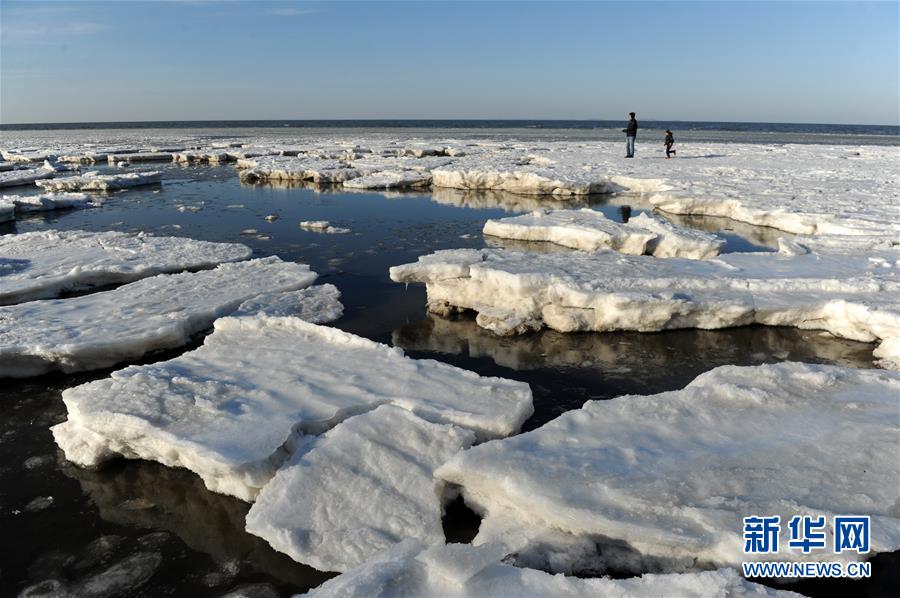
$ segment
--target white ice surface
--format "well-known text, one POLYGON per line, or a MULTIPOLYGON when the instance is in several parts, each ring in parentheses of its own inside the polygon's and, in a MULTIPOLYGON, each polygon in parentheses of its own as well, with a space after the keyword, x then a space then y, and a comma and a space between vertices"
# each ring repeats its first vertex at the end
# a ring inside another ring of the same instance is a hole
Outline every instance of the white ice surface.
POLYGON ((770 560, 858 560, 866 555, 816 550, 806 556, 787 547, 787 523, 793 515, 871 515, 873 553, 900 549, 900 515, 897 511, 898 441, 897 398, 900 394, 900 373, 794 363, 751 367, 723 366, 699 376, 684 389, 651 396, 628 396, 606 401, 591 401, 532 432, 469 449, 442 466, 435 475, 461 487, 465 501, 486 515, 475 544, 503 541, 525 562, 558 571, 602 571, 608 566, 645 568, 650 561, 669 570, 712 565, 738 567, 741 561, 760 557, 770 560), (744 555, 741 518, 759 514, 782 516, 781 551, 776 555, 744 555))
POLYGON ((150 151, 148 152, 114 153, 107 154, 107 160, 111 165, 120 162, 132 163, 137 162, 162 161, 173 161, 173 153, 166 151, 150 151))
POLYGON ((648 247, 658 236, 654 233, 633 227, 608 219, 601 212, 586 208, 578 210, 539 210, 525 215, 486 221, 483 230, 484 234, 504 238, 517 240, 549 242, 575 249, 589 251, 607 247, 628 254, 641 255, 649 253, 648 247))
POLYGON ((56 210, 63 209, 84 208, 94 204, 86 194, 80 193, 47 193, 44 194, 28 196, 14 195, 4 195, 0 201, 7 202, 11 202, 14 206, 16 212, 25 213, 56 210))
POLYGON ((238 167, 243 169, 240 172, 240 180, 247 182, 252 182, 273 180, 298 181, 311 181, 317 183, 339 183, 357 177, 361 174, 358 170, 348 167, 345 162, 328 158, 307 158, 284 156, 262 156, 257 158, 238 160, 238 167))
POLYGON ((368 598, 419 597, 426 596, 484 598, 498 596, 542 598, 564 596, 638 598, 670 596, 682 598, 748 598, 752 596, 799 596, 794 593, 779 591, 746 581, 731 569, 692 573, 659 575, 651 574, 629 579, 583 579, 550 574, 537 570, 514 567, 503 560, 508 551, 500 543, 477 546, 458 544, 426 547, 420 542, 410 539, 374 556, 364 563, 310 591, 306 596, 318 598, 353 598, 364 596, 368 598))
POLYGON ((433 477, 434 470, 459 451, 470 446, 476 440, 472 432, 455 426, 430 423, 399 407, 383 405, 370 412, 349 418, 323 435, 302 446, 261 491, 246 518, 248 531, 265 539, 273 548, 322 571, 345 571, 362 563, 372 555, 409 537, 430 545, 444 543, 440 490, 433 477))
POLYGON ((342 227, 333 227, 329 221, 320 220, 318 221, 301 221, 299 224, 299 228, 313 232, 318 232, 328 234, 346 234, 351 232, 351 229, 342 227))
POLYGON ((650 253, 656 257, 680 257, 694 259, 708 259, 719 255, 726 242, 710 233, 695 229, 691 229, 677 225, 656 217, 641 213, 629 219, 626 226, 649 231, 656 234, 657 238, 650 243, 650 253))
POLYGON ((384 170, 352 179, 344 182, 344 187, 355 189, 383 189, 404 188, 421 187, 431 185, 431 173, 412 170, 384 170))
MULTIPOLYGON (((517 334, 545 326, 561 332, 631 330, 646 332, 682 328, 711 329, 753 324, 773 325, 825 330, 839 337, 866 342, 891 340, 900 335, 900 261, 895 251, 878 254, 809 254, 794 256, 764 253, 726 254, 710 260, 666 259, 627 255, 611 251, 529 254, 510 251, 468 249, 440 251, 420 258, 416 263, 393 267, 389 273, 395 282, 426 282, 429 309, 436 313, 449 313, 456 309, 476 310, 478 324, 501 335, 517 334)), ((898 357, 889 352, 897 343, 883 343, 880 356, 887 362, 898 357)))
MULTIPOLYGON (((82 465, 94 465, 117 455, 154 460, 170 466, 182 466, 200 475, 209 489, 251 501, 306 433, 321 433, 349 417, 383 404, 393 404, 434 423, 453 424, 473 430, 480 439, 502 437, 516 432, 533 411, 530 389, 526 384, 498 378, 486 378, 436 361, 408 359, 401 351, 332 328, 311 324, 297 318, 220 318, 202 347, 169 361, 145 366, 133 366, 113 373, 111 377, 67 390, 63 397, 69 412, 69 421, 54 428, 55 438, 70 460, 82 465)), ((264 287, 256 277, 247 283, 264 287)))
POLYGON ((276 293, 264 293, 242 303, 232 315, 236 317, 263 315, 273 317, 284 317, 293 316, 315 324, 331 322, 340 318, 343 314, 343 306, 340 301, 340 292, 334 285, 325 284, 292 291, 276 293))
POLYGON ((30 185, 44 179, 48 179, 58 175, 54 170, 42 168, 31 168, 29 169, 12 170, 0 172, 0 188, 9 187, 30 185))
POLYGON ((103 175, 95 173, 87 173, 80 176, 68 177, 36 181, 37 185, 49 191, 109 191, 129 188, 142 185, 157 184, 161 182, 161 174, 156 171, 147 172, 103 175))
POLYGON ((33 301, 0 308, 0 377, 29 377, 53 371, 70 372, 103 368, 138 358, 153 351, 175 348, 187 344, 193 335, 210 327, 215 319, 233 311, 243 302, 261 293, 293 290, 309 286, 317 276, 305 265, 287 262, 272 257, 242 262, 223 264, 212 270, 157 275, 107 291, 66 299, 33 301))
MULTIPOLYGON (((0 236, 0 305, 53 297, 68 291, 79 291, 98 286, 124 283, 162 273, 211 267, 221 263, 243 260, 250 257, 252 251, 242 244, 218 243, 174 237, 157 237, 140 233, 69 231, 55 231, 51 230, 0 236)), ((42 197, 60 197, 51 195, 42 197)))

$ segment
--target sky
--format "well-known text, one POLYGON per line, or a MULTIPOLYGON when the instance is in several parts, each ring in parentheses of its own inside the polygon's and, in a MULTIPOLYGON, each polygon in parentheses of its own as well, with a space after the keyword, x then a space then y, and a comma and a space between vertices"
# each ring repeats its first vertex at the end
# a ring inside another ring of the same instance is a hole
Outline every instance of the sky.
POLYGON ((632 109, 642 119, 900 125, 900 2, 488 2, 110 1, 0 1, 0 123, 131 121, 372 118, 397 119, 620 119, 632 109))

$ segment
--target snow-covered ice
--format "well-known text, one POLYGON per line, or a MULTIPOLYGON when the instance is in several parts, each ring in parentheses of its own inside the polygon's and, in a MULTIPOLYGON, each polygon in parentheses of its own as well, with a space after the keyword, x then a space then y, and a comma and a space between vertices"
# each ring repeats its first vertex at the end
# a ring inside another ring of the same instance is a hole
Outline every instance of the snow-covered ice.
POLYGON ((4 195, 0 200, 4 203, 9 202, 13 204, 16 212, 25 213, 64 209, 83 208, 93 205, 93 201, 85 194, 81 193, 48 193, 37 195, 26 196, 18 195, 4 195))
POLYGON ((452 544, 425 547, 421 542, 409 539, 371 558, 357 567, 325 583, 305 595, 314 598, 354 598, 361 595, 370 598, 388 598, 406 596, 430 596, 479 598, 493 596, 506 596, 544 598, 550 596, 640 598, 651 596, 677 596, 681 598, 760 597, 799 596, 793 593, 775 590, 744 580, 736 571, 728 569, 680 574, 649 574, 629 579, 583 579, 512 566, 505 561, 508 551, 502 544, 487 544, 479 546, 452 544))
POLYGON ((211 150, 189 150, 175 153, 173 159, 176 162, 188 164, 202 163, 217 164, 232 161, 233 159, 229 153, 223 149, 215 149, 211 150))
POLYGON ((70 231, 57 231, 51 230, 0 236, 0 305, 53 297, 65 292, 80 291, 94 287, 128 282, 162 273, 211 267, 221 263, 243 260, 250 257, 252 251, 242 244, 217 243, 174 237, 159 237, 138 233, 70 231))
POLYGON ((481 154, 459 158, 449 165, 436 168, 432 172, 434 186, 464 189, 494 189, 526 194, 549 195, 580 195, 618 191, 620 187, 611 182, 607 173, 597 169, 587 160, 575 160, 563 163, 554 163, 531 156, 501 155, 493 157, 481 154))
POLYGON ((430 423, 399 407, 383 405, 370 412, 349 418, 323 435, 302 446, 261 491, 246 518, 248 531, 265 539, 273 548, 322 571, 345 571, 362 563, 372 555, 407 538, 414 538, 430 545, 444 543, 440 493, 433 477, 433 471, 456 453, 472 444, 475 439, 473 432, 454 426, 430 423))
POLYGON ((900 373, 795 363, 749 367, 723 366, 699 376, 684 389, 650 396, 628 396, 606 401, 591 401, 532 432, 475 447, 457 455, 437 471, 438 478, 461 486, 465 502, 486 515, 474 543, 504 542, 523 564, 570 572, 603 572, 608 567, 646 569, 649 562, 673 570, 709 566, 735 566, 748 559, 850 561, 867 557, 854 552, 814 551, 808 555, 787 547, 787 520, 798 515, 871 515, 873 553, 900 549, 900 515, 897 511, 898 443, 897 398, 900 394, 900 373), (759 514, 782 516, 782 550, 776 555, 743 554, 742 517, 759 514))
MULTIPOLYGON (((296 318, 221 317, 201 347, 167 362, 125 368, 104 379, 66 390, 63 397, 70 419, 53 430, 68 459, 82 465, 94 465, 118 455, 159 461, 166 465, 184 467, 198 474, 210 490, 252 500, 307 433, 321 434, 347 418, 383 404, 399 406, 432 423, 451 424, 472 430, 480 440, 514 434, 533 411, 531 393, 527 384, 498 378, 486 378, 436 361, 408 359, 401 351, 336 329, 308 323, 296 318)), ((253 275, 246 284, 263 288, 266 277, 253 275)), ((103 326, 110 329, 109 316, 103 326)))
POLYGON ((441 315, 465 308, 476 311, 478 324, 501 335, 518 334, 545 326, 561 332, 631 330, 646 332, 680 328, 711 329, 753 324, 760 324, 824 330, 839 337, 866 342, 882 341, 879 353, 887 365, 900 356, 890 353, 900 332, 900 264, 894 254, 808 254, 793 256, 766 253, 726 254, 710 260, 668 259, 628 255, 610 251, 531 254, 491 249, 440 250, 415 262, 389 269, 394 282, 426 282, 429 310, 441 315))
POLYGON ((320 220, 318 221, 301 221, 299 224, 299 228, 313 232, 317 232, 329 234, 346 234, 352 232, 350 228, 332 226, 329 221, 320 220))
POLYGON ((149 152, 117 153, 108 153, 107 158, 108 164, 115 164, 119 162, 134 163, 134 162, 165 161, 173 161, 173 152, 163 151, 151 151, 149 152))
POLYGON ((27 169, 12 170, 0 172, 0 188, 9 187, 30 185, 42 180, 48 179, 57 175, 56 171, 44 168, 31 168, 27 169))
POLYGON ((137 186, 161 183, 161 173, 156 171, 134 173, 101 175, 96 173, 86 173, 80 176, 68 177, 36 181, 37 185, 49 191, 108 191, 131 188, 137 186))
POLYGON ((323 158, 303 158, 284 156, 262 156, 257 158, 238 160, 241 181, 252 183, 262 181, 274 180, 291 181, 311 181, 317 183, 341 183, 347 180, 358 177, 361 173, 356 169, 348 167, 346 163, 335 159, 323 158))
POLYGON ((694 229, 689 229, 653 216, 642 213, 629 219, 627 226, 653 232, 658 236, 650 244, 651 249, 650 254, 656 257, 680 257, 694 259, 708 259, 720 254, 726 242, 710 233, 694 229))
POLYGON ((529 214, 496 220, 488 219, 483 228, 484 234, 503 238, 518 240, 550 242, 567 247, 589 251, 605 247, 626 253, 640 255, 647 253, 648 244, 657 237, 653 233, 631 228, 607 218, 601 212, 586 208, 579 210, 538 210, 529 214))
POLYGON ((354 189, 382 189, 411 188, 427 186, 431 184, 431 173, 413 170, 384 170, 355 178, 344 182, 344 187, 354 189))
POLYGON ((66 299, 33 301, 0 308, 0 377, 30 377, 54 371, 71 372, 104 368, 140 357, 154 351, 179 347, 188 343, 193 335, 210 327, 214 320, 233 311, 243 302, 261 293, 293 290, 309 286, 317 276, 305 265, 281 261, 276 256, 248 261, 224 264, 212 270, 157 275, 107 291, 66 299))
POLYGON ((275 293, 264 293, 242 303, 232 316, 250 316, 263 315, 273 317, 284 317, 293 316, 317 324, 331 322, 340 318, 343 313, 343 306, 340 301, 340 292, 334 285, 327 284, 308 287, 295 291, 275 293))

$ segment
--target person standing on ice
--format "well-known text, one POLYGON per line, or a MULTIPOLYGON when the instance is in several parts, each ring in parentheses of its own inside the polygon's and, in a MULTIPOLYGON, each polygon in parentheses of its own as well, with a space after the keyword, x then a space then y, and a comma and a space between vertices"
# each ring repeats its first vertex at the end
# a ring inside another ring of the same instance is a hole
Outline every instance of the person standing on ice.
POLYGON ((666 135, 664 141, 666 149, 666 159, 670 158, 670 152, 672 155, 676 155, 676 150, 672 149, 675 141, 673 134, 670 130, 666 129, 666 135))
POLYGON ((626 129, 622 129, 626 134, 626 158, 633 158, 634 156, 636 135, 638 127, 634 112, 629 112, 630 120, 628 121, 626 129))

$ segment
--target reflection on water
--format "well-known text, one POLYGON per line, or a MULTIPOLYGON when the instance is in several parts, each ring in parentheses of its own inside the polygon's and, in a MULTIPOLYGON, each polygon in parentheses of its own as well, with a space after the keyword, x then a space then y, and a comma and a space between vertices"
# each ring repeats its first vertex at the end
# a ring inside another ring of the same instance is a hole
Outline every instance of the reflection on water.
POLYGON ((97 472, 68 465, 64 470, 66 474, 78 480, 83 491, 98 508, 100 517, 108 522, 174 533, 191 549, 210 555, 216 562, 239 563, 300 589, 314 587, 334 576, 297 563, 285 555, 275 551, 263 540, 246 532, 244 528, 245 516, 251 505, 235 498, 208 491, 197 476, 186 470, 169 468, 152 462, 128 462, 117 464, 97 472))
POLYGON ((541 209, 569 209, 587 207, 608 203, 609 195, 591 195, 566 197, 519 195, 504 191, 486 190, 465 190, 437 187, 432 189, 430 196, 433 201, 443 204, 472 209, 500 209, 510 212, 528 212, 541 209))
POLYGON ((478 368, 480 373, 511 377, 530 382, 535 394, 535 414, 525 426, 530 429, 539 426, 567 410, 580 407, 586 400, 610 398, 624 394, 649 394, 682 387, 699 374, 721 365, 754 365, 784 361, 838 364, 851 367, 873 367, 871 344, 838 339, 818 331, 756 326, 717 330, 679 330, 654 333, 626 332, 598 333, 564 333, 548 330, 518 337, 501 337, 479 327, 469 315, 449 320, 429 313, 424 319, 396 328, 392 336, 393 344, 419 357, 456 356, 456 364, 489 361, 503 369, 478 368))
POLYGON ((750 243, 778 251, 778 237, 792 239, 795 235, 774 228, 758 226, 720 217, 696 215, 682 215, 665 212, 657 212, 658 215, 675 224, 690 228, 698 229, 720 235, 728 235, 742 239, 750 243))

